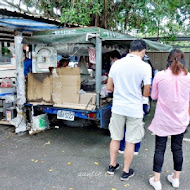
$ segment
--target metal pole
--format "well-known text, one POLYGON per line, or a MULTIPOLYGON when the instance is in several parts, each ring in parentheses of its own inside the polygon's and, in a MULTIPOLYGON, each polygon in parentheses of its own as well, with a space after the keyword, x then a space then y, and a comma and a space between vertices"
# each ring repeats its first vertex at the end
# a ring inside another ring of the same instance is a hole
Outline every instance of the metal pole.
POLYGON ((26 131, 26 122, 24 108, 24 104, 26 101, 25 84, 24 67, 23 60, 24 62, 23 55, 23 44, 21 43, 23 38, 22 37, 22 33, 18 32, 15 32, 14 43, 15 41, 15 50, 16 62, 17 80, 17 116, 15 126, 16 127, 15 132, 18 133, 26 131))
POLYGON ((2 42, 0 42, 0 57, 2 57, 2 42))
POLYGON ((96 37, 96 76, 95 74, 96 78, 96 104, 97 108, 100 108, 100 99, 101 85, 102 79, 101 81, 102 71, 102 41, 99 36, 98 34, 96 37))

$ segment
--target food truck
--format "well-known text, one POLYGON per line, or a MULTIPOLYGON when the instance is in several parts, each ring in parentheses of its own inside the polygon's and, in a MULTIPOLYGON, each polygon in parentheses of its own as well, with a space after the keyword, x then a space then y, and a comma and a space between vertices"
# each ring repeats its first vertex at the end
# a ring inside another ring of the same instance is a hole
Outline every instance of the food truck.
MULTIPOLYGON (((102 83, 104 71, 105 58, 108 52, 115 50, 119 50, 120 54, 125 54, 128 50, 131 41, 137 39, 131 36, 96 27, 84 27, 82 28, 73 28, 36 32, 35 31, 31 37, 24 37, 22 43, 32 46, 32 73, 29 73, 27 77, 26 94, 26 107, 33 110, 39 110, 44 113, 57 115, 57 119, 62 119, 74 122, 76 117, 100 123, 100 128, 108 128, 109 121, 111 115, 112 99, 105 90, 105 84, 103 85, 102 83), (66 56, 64 55, 75 56, 78 61, 78 67, 67 67, 57 68, 57 55, 66 56), (94 68, 86 71, 85 64, 85 56, 89 57, 89 61, 94 68), (81 65, 83 65, 83 69, 80 69, 81 65)), ((147 40, 145 40, 149 49, 161 51, 169 51, 172 47, 147 40)))

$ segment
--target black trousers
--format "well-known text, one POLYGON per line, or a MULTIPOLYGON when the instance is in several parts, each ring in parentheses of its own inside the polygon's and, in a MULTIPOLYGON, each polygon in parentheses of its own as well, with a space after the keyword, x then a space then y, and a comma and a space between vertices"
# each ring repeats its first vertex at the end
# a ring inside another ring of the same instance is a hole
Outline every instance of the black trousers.
MULTIPOLYGON (((182 146, 184 133, 177 135, 172 135, 171 138, 171 150, 173 154, 173 156, 174 170, 179 171, 183 170, 182 169, 183 159, 183 155, 182 146)), ((155 136, 155 149, 153 165, 153 171, 156 172, 161 173, 164 160, 164 156, 166 148, 167 141, 168 137, 163 137, 155 136)))

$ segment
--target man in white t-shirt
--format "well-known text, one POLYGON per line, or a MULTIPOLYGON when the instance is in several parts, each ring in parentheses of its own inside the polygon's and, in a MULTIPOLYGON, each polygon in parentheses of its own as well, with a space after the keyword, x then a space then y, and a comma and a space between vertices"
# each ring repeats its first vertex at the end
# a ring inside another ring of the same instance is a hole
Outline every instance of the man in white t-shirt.
POLYGON ((125 57, 116 61, 112 66, 110 70, 109 75, 107 86, 107 91, 113 91, 113 95, 112 116, 110 120, 109 129, 111 134, 110 153, 110 164, 107 173, 113 176, 115 170, 119 169, 119 165, 116 161, 119 148, 120 142, 123 138, 124 130, 126 124, 126 131, 125 135, 126 147, 124 153, 124 164, 123 173, 120 179, 123 180, 127 180, 134 175, 134 170, 129 168, 133 159, 134 151, 134 145, 142 140, 144 133, 144 128, 142 120, 143 116, 143 96, 148 97, 150 88, 151 80, 151 67, 146 63, 142 61, 146 51, 146 43, 142 40, 134 40, 130 45, 130 53, 125 57), (142 96, 141 85, 143 81, 144 87, 143 94, 142 96))

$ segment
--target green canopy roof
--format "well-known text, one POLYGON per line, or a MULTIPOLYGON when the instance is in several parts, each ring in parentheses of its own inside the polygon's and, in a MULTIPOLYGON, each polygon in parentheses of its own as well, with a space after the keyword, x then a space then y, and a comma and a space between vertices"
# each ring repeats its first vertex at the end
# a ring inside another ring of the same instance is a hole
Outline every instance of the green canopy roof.
MULTIPOLYGON (((23 43, 28 44, 37 44, 41 43, 50 44, 58 44, 63 43, 61 44, 74 43, 90 43, 89 38, 94 37, 93 34, 99 34, 99 35, 102 40, 104 45, 110 44, 111 45, 121 45, 126 46, 124 45, 129 45, 131 41, 136 39, 138 39, 132 36, 115 32, 101 28, 97 27, 84 27, 82 28, 72 28, 55 30, 51 30, 36 32, 34 32, 32 37, 26 37, 23 39, 23 43)), ((145 40, 148 46, 151 50, 164 51, 169 51, 173 48, 170 46, 166 45, 155 42, 149 41, 150 40, 145 40)))

